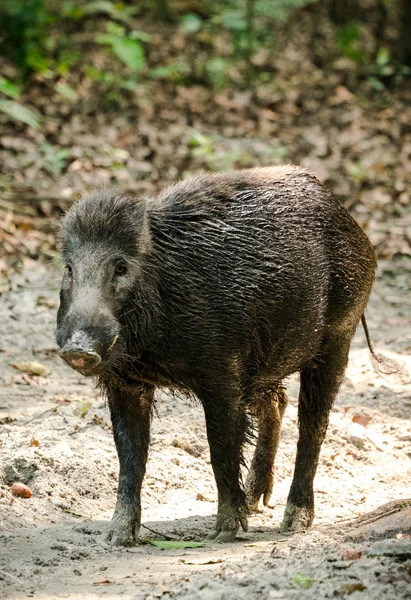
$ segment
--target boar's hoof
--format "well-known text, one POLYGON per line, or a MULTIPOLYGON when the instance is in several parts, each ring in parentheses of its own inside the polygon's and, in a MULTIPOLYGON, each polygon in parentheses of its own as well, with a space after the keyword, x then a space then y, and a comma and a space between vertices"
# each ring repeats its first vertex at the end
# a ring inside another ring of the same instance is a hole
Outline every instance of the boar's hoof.
POLYGON ((259 508, 260 499, 262 496, 263 504, 264 506, 268 506, 272 493, 273 487, 273 477, 271 476, 261 485, 256 481, 250 477, 247 478, 246 485, 246 495, 248 508, 250 512, 258 512, 259 508))
POLYGON ((314 516, 314 511, 312 508, 304 507, 298 507, 292 504, 287 504, 280 530, 283 533, 293 533, 303 531, 311 526, 314 516))
POLYGON ((246 512, 244 508, 238 509, 226 505, 221 507, 218 512, 215 531, 208 535, 207 539, 222 543, 232 542, 235 540, 240 524, 244 532, 248 531, 248 525, 246 516, 246 512))
POLYGON ((107 530, 105 537, 106 541, 113 546, 130 546, 135 545, 138 541, 138 536, 140 528, 140 522, 135 520, 119 519, 114 516, 107 530))

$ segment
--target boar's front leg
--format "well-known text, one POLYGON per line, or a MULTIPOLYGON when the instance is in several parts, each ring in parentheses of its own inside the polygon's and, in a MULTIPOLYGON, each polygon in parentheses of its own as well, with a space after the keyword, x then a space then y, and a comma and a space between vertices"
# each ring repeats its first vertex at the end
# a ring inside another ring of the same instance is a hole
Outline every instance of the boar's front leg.
POLYGON ((240 484, 240 465, 242 461, 242 452, 247 426, 247 418, 244 404, 240 398, 230 396, 229 391, 226 395, 220 391, 216 394, 205 394, 199 395, 204 407, 211 460, 218 490, 218 509, 216 529, 208 538, 221 542, 234 542, 240 524, 245 532, 247 529, 247 506, 245 493, 240 484))
POLYGON ((115 442, 120 464, 119 479, 116 508, 105 539, 115 545, 130 545, 136 542, 139 532, 141 520, 141 501, 140 497, 143 478, 145 473, 150 435, 150 429, 154 388, 146 385, 120 388, 109 384, 106 388, 112 423, 115 442))

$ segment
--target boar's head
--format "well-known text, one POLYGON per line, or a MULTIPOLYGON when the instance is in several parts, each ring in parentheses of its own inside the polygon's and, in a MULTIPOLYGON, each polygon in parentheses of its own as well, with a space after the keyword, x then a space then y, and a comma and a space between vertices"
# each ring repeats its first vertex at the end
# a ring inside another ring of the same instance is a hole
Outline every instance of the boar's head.
MULTIPOLYGON (((72 367, 84 375, 98 375, 127 344, 123 328, 131 320, 126 316, 138 313, 138 309, 144 302, 144 289, 148 282, 144 280, 144 259, 150 252, 150 231, 144 202, 112 189, 105 189, 77 203, 69 210, 62 223, 60 242, 65 269, 60 292, 60 306, 58 311, 56 339, 61 349, 60 356, 72 367)), ((132 328, 138 327, 138 319, 133 318, 132 328)), ((133 332, 137 337, 139 332, 133 332)))

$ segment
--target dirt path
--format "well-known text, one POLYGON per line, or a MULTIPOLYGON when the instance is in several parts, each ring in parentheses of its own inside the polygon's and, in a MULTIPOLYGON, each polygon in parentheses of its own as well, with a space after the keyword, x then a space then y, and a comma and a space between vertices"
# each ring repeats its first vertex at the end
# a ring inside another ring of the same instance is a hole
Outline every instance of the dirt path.
MULTIPOLYGON (((273 507, 250 516, 250 531, 232 545, 207 544, 197 549, 164 550, 149 545, 113 550, 104 544, 101 534, 114 509, 118 467, 107 410, 90 383, 65 367, 56 355, 53 335, 59 283, 58 273, 35 264, 13 282, 13 291, 0 297, 0 598, 157 598, 161 597, 210 599, 267 598, 361 598, 368 600, 406 598, 411 585, 411 538, 394 539, 394 551, 388 542, 374 542, 371 538, 380 535, 372 523, 361 538, 348 540, 343 524, 391 500, 411 497, 411 299, 409 295, 411 260, 404 260, 382 264, 368 313, 369 328, 377 347, 405 364, 400 374, 381 379, 372 370, 362 331, 357 332, 345 381, 333 413, 316 480, 317 519, 311 533, 285 537, 277 533, 292 475, 297 435, 296 378, 291 378, 287 385, 291 402, 286 415, 278 458, 273 507), (49 367, 50 377, 38 377, 21 374, 11 365, 35 360, 49 367), (29 485, 34 494, 30 499, 13 498, 8 488, 16 479, 29 485), (343 552, 349 548, 364 551, 360 559, 341 560, 343 552), (366 427, 352 421, 355 414, 372 417, 366 427)), ((215 493, 201 406, 161 392, 158 397, 158 418, 154 419, 151 449, 143 497, 143 522, 158 534, 142 528, 141 534, 148 539, 160 539, 166 535, 188 540, 202 540, 212 527, 216 510, 215 493)))

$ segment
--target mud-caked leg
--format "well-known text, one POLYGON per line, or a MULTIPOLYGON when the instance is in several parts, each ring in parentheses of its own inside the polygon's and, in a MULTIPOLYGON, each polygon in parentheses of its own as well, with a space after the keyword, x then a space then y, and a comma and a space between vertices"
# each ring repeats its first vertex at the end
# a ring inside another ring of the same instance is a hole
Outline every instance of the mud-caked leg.
POLYGON ((318 463, 321 446, 325 436, 329 420, 329 413, 343 378, 347 363, 352 333, 348 333, 339 337, 335 336, 326 340, 322 345, 320 353, 313 364, 302 371, 300 378, 300 389, 298 410, 299 424, 299 436, 294 475, 281 528, 282 532, 303 530, 311 525, 314 517, 314 498, 313 483, 318 463))
POLYGON ((220 542, 229 542, 234 540, 241 524, 243 530, 247 531, 247 507, 245 493, 240 484, 240 466, 247 425, 247 417, 243 402, 238 399, 232 399, 228 396, 212 396, 207 394, 201 397, 205 412, 207 433, 210 449, 210 456, 218 490, 218 512, 215 532, 208 537, 220 542))
POLYGON ((107 540, 114 545, 131 545, 137 540, 141 521, 141 502, 140 498, 142 482, 145 473, 150 435, 150 428, 154 388, 144 385, 133 387, 123 387, 119 388, 109 385, 107 389, 107 393, 115 442, 120 464, 119 481, 116 508, 107 533, 107 540))
POLYGON ((279 442, 282 418, 288 401, 284 388, 280 384, 274 389, 255 392, 251 405, 252 411, 256 415, 258 423, 258 437, 254 454, 245 485, 248 505, 251 510, 257 510, 261 495, 263 499, 263 503, 266 507, 271 497, 274 481, 274 464, 279 442))

